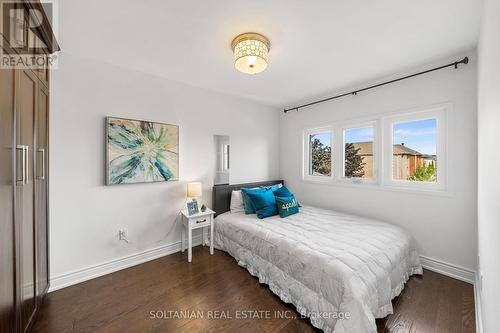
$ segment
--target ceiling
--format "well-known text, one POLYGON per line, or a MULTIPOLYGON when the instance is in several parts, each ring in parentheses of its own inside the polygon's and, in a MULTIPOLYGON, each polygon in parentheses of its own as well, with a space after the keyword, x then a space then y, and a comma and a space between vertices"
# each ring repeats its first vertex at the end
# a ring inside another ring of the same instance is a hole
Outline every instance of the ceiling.
POLYGON ((470 50, 476 46, 479 33, 481 0, 475 0, 275 0, 255 0, 251 1, 231 0, 150 0, 146 1, 102 0, 60 1, 60 28, 61 46, 64 51, 131 68, 195 86, 252 99, 270 105, 282 107, 344 87, 391 74, 438 59, 470 50), (264 34, 271 40, 270 63, 265 72, 252 76, 237 72, 232 65, 231 39, 242 32, 256 32, 264 34))

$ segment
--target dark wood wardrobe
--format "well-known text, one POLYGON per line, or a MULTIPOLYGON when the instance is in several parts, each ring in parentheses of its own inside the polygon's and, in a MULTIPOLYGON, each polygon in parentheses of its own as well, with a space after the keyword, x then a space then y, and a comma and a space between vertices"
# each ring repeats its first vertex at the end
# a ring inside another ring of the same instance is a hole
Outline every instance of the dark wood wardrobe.
MULTIPOLYGON (((21 66, 14 67, 2 65, 0 69, 0 314, 0 332, 25 332, 29 330, 42 303, 49 286, 48 229, 49 153, 49 71, 47 67, 21 66)), ((30 53, 44 59, 59 49, 47 16, 39 1, 18 1, 10 16, 1 15, 2 61, 5 56, 20 59, 30 53)), ((3 12, 14 7, 4 7, 7 1, 0 0, 3 12)))

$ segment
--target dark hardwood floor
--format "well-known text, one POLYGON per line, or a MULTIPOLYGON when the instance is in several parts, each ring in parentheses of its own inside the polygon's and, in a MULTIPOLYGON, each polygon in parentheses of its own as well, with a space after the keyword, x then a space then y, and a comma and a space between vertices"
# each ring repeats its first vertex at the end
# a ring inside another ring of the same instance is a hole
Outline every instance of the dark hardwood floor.
MULTIPOLYGON (((312 332, 316 331, 307 319, 301 319, 292 304, 285 304, 264 285, 260 285, 245 269, 238 266, 233 258, 223 252, 216 251, 214 256, 209 256, 208 249, 200 246, 194 249, 192 264, 186 262, 187 252, 174 254, 48 294, 32 332, 237 332, 312 332), (190 316, 197 312, 203 314, 204 319, 190 318, 175 318, 180 315, 190 316), (250 317, 258 313, 264 318, 234 318, 245 313, 250 317)), ((422 277, 411 277, 402 294, 393 301, 395 312, 386 318, 377 321, 378 332, 475 332, 473 287, 466 283, 427 270, 422 277)))

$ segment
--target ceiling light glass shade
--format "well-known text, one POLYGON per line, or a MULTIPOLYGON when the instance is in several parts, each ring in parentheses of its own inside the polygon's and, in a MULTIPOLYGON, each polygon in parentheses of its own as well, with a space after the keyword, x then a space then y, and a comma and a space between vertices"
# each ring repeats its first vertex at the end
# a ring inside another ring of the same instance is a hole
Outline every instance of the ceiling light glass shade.
POLYGON ((268 53, 270 49, 270 42, 265 36, 255 33, 247 33, 237 36, 232 43, 232 48, 234 52, 234 62, 235 68, 241 72, 249 74, 256 74, 266 70, 268 63, 268 53))

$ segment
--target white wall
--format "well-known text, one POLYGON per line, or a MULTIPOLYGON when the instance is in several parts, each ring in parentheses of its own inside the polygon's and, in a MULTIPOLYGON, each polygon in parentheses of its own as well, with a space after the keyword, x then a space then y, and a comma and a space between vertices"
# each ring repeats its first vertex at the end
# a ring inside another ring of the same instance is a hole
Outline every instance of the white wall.
POLYGON ((229 135, 231 142, 231 183, 274 179, 278 177, 278 112, 274 109, 240 99, 211 92, 70 54, 62 53, 58 69, 52 71, 52 93, 50 123, 51 184, 50 193, 50 234, 51 276, 56 276, 181 240, 178 214, 185 201, 186 182, 196 180, 203 183, 205 201, 210 205, 215 163, 214 134, 229 135), (104 120, 106 116, 124 117, 177 124, 180 128, 180 181, 143 184, 104 186, 105 174, 105 131, 104 120), (122 227, 128 227, 131 244, 118 241, 118 230, 122 227))
POLYGON ((483 22, 478 52, 479 56, 478 87, 478 206, 478 248, 480 257, 479 264, 479 274, 483 277, 480 291, 481 305, 484 332, 497 332, 500 326, 498 316, 500 312, 500 218, 500 151, 499 147, 500 137, 499 125, 500 121, 500 2, 496 0, 484 0, 484 7, 483 22))
MULTIPOLYGON (((461 66, 459 70, 447 69, 341 99, 321 104, 296 112, 282 113, 280 125, 280 175, 303 202, 323 207, 379 219, 401 225, 411 232, 417 241, 419 251, 422 255, 471 270, 476 270, 476 191, 477 187, 476 176, 476 76, 477 70, 474 50, 467 54, 471 60, 468 66, 461 66), (387 190, 308 183, 302 180, 302 129, 319 126, 331 122, 437 104, 451 101, 454 105, 450 119, 452 138, 449 147, 453 162, 449 166, 449 185, 451 189, 450 196, 438 196, 419 193, 391 191, 387 190)), ((464 54, 430 64, 426 68, 460 59, 464 54)))

